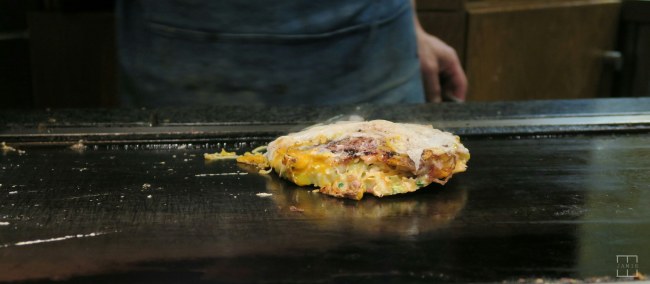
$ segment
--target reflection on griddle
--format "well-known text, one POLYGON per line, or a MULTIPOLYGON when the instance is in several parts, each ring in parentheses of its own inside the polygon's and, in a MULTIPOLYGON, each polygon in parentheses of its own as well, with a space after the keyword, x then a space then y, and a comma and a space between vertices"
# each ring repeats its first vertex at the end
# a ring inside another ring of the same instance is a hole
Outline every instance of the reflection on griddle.
MULTIPOLYGON (((462 188, 447 189, 437 185, 433 185, 411 193, 379 198, 369 195, 358 201, 337 198, 321 194, 314 188, 298 186, 279 177, 274 173, 263 175, 266 179, 266 189, 280 210, 285 210, 304 215, 322 229, 334 231, 352 231, 359 234, 380 235, 412 236, 442 228, 451 222, 465 206, 467 199, 467 192, 462 188)), ((247 172, 257 174, 257 168, 242 164, 238 165, 247 172)))

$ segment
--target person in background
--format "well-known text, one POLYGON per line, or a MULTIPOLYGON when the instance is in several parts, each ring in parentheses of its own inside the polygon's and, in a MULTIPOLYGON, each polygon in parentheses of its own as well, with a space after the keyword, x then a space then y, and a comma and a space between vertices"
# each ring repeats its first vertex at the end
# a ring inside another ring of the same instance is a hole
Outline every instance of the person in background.
POLYGON ((117 9, 121 99, 126 106, 144 106, 148 107, 206 105, 322 105, 372 103, 381 104, 439 102, 446 91, 460 101, 464 100, 467 81, 455 51, 439 39, 426 33, 419 24, 411 0, 332 0, 328 1, 284 0, 222 0, 218 1, 184 0, 119 0, 117 9), (448 82, 447 89, 441 88, 440 78, 448 82))

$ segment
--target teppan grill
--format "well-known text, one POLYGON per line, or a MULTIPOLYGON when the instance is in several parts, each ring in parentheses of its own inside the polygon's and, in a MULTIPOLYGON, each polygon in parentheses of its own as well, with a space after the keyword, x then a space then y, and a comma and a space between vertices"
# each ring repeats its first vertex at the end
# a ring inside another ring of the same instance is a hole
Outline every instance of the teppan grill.
POLYGON ((609 281, 642 279, 650 266, 650 98, 394 106, 384 107, 367 105, 320 108, 277 108, 243 107, 184 109, 5 111, 0 114, 0 141, 6 142, 0 157, 0 281, 37 283, 42 281, 123 283, 282 282, 319 283, 436 282, 609 281), (362 201, 342 200, 311 192, 313 188, 294 186, 273 174, 262 175, 231 160, 207 162, 202 155, 224 149, 240 153, 264 144, 279 135, 322 121, 343 119, 349 115, 403 122, 427 123, 459 135, 471 153, 468 172, 456 175, 446 186, 433 185, 410 194, 383 198, 365 197, 362 201))

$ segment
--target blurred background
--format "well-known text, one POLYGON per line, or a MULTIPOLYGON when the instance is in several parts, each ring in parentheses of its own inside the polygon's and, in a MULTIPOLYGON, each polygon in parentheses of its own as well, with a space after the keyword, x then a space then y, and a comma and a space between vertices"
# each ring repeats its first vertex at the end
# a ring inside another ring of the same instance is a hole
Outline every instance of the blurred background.
MULTIPOLYGON (((418 0, 418 15, 423 26, 431 33, 439 37, 455 48, 462 60, 469 82, 468 101, 485 101, 650 96, 650 1, 646 0, 418 0)), ((0 109, 113 107, 118 106, 117 85, 117 63, 115 39, 115 0, 27 0, 23 1, 0 0, 0 109)))

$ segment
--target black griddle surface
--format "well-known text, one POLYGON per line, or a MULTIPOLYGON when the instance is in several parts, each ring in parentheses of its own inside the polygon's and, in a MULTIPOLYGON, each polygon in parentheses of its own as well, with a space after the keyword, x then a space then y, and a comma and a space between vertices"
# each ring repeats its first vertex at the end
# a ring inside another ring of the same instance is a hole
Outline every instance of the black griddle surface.
POLYGON ((648 273, 650 222, 650 133, 612 135, 579 135, 536 137, 463 137, 472 155, 467 173, 458 174, 445 186, 433 185, 411 194, 382 198, 366 197, 360 201, 341 200, 310 192, 311 188, 293 186, 272 174, 265 177, 232 161, 205 162, 201 154, 221 149, 244 151, 268 141, 215 140, 205 144, 180 145, 150 144, 100 144, 81 152, 62 147, 26 147, 26 154, 6 153, 0 156, 0 251, 0 281, 46 281, 107 283, 294 282, 304 283, 451 282, 517 281, 522 279, 617 279, 617 255, 638 255, 640 273, 648 273), (256 193, 271 193, 270 197, 259 197, 256 193), (291 210, 291 206, 305 211, 291 210))

